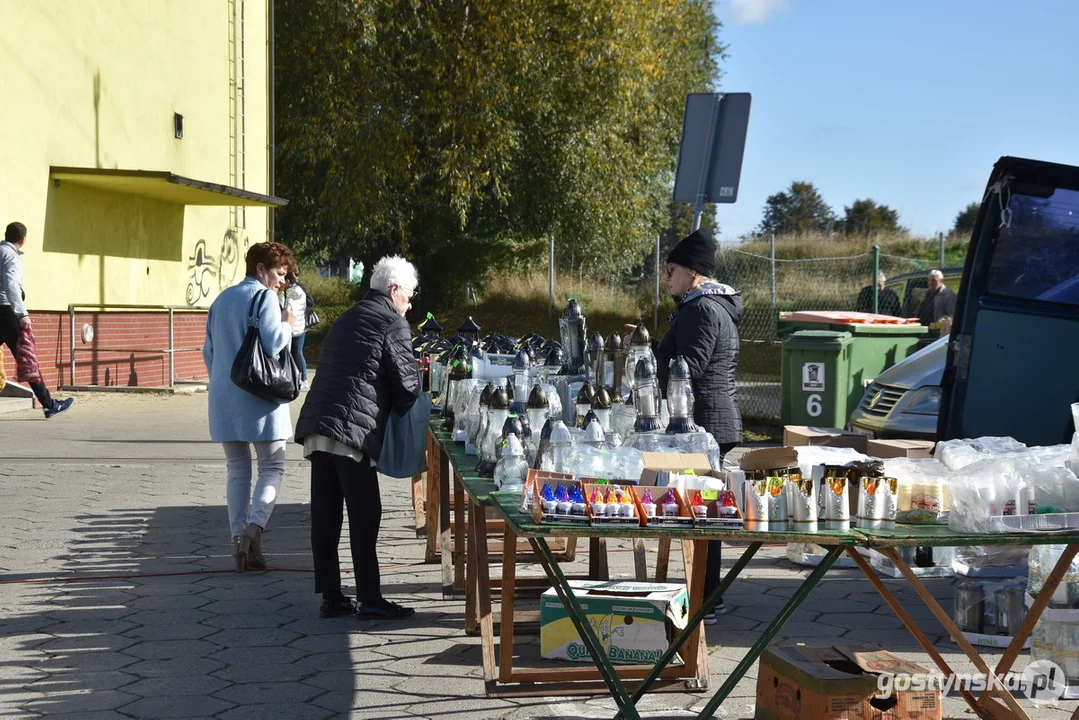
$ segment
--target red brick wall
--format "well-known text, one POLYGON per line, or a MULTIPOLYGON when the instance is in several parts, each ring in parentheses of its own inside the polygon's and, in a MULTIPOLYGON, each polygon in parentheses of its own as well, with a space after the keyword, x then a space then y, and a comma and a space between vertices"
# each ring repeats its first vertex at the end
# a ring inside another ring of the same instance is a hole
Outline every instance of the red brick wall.
MULTIPOLYGON (((32 312, 31 316, 38 350, 38 358, 45 384, 52 390, 64 385, 136 386, 143 387, 165 386, 169 385, 169 362, 167 353, 150 352, 169 349, 169 319, 168 312, 77 312, 75 316, 75 337, 76 345, 74 382, 71 377, 70 316, 65 312, 32 312), (87 323, 93 328, 94 334, 90 342, 82 342, 82 329, 87 323)), ((197 348, 175 354, 175 380, 203 379, 207 375, 201 354, 205 333, 206 311, 176 311, 173 316, 173 343, 175 348, 197 348)), ((15 379, 14 361, 9 352, 3 351, 3 363, 8 377, 15 379)))

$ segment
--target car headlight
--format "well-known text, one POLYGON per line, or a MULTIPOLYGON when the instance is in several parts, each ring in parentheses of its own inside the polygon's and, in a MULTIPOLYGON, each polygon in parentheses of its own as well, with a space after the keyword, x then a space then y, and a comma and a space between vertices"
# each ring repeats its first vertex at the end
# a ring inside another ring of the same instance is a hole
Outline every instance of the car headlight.
POLYGON ((941 397, 941 388, 938 386, 925 386, 911 393, 903 410, 903 412, 915 414, 939 416, 941 397))

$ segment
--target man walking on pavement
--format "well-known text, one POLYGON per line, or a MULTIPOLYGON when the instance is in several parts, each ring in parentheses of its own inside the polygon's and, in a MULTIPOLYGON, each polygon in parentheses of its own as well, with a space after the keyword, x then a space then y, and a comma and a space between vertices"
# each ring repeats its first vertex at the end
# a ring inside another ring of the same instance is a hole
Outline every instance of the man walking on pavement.
MULTIPOLYGON (((24 303, 25 295, 23 288, 22 246, 25 242, 27 231, 25 225, 19 222, 12 222, 6 226, 4 241, 0 245, 0 342, 6 345, 17 359, 24 331, 30 331, 32 324, 24 303)), ((73 398, 58 400, 53 399, 41 378, 29 382, 32 391, 44 410, 45 417, 50 418, 69 409, 74 402, 73 398)), ((22 348, 23 355, 32 350, 31 346, 22 348)), ((30 359, 36 367, 36 359, 31 351, 30 359)))

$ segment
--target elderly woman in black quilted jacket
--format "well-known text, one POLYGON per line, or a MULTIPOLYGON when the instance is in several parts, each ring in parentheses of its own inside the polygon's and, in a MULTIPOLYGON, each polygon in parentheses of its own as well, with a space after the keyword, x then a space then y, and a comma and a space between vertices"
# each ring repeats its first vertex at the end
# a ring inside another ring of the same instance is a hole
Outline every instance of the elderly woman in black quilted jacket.
MULTIPOLYGON (((738 328, 744 309, 740 293, 733 288, 714 280, 716 245, 708 228, 700 228, 683 239, 671 250, 666 259, 667 287, 678 308, 670 317, 671 324, 656 349, 661 392, 666 393, 670 362, 677 356, 684 356, 689 368, 694 394, 694 423, 713 435, 724 455, 742 440, 742 425, 737 393, 736 375, 740 346, 738 328)), ((721 541, 711 541, 708 546, 704 592, 706 596, 718 585, 721 572, 721 541)), ((705 624, 716 623, 716 613, 724 614, 725 608, 721 600, 705 617, 705 624)))
POLYGON ((391 410, 403 415, 412 407, 420 392, 418 369, 412 349, 410 328, 404 317, 417 290, 418 280, 414 266, 399 256, 384 257, 373 267, 370 292, 336 321, 323 342, 318 369, 298 419, 295 436, 311 463, 312 548, 315 574, 315 591, 322 594, 320 617, 354 615, 366 618, 406 619, 415 611, 382 597, 376 546, 381 517, 381 504, 376 466, 382 447, 384 430, 391 410), (342 591, 338 552, 342 523, 342 502, 347 506, 351 551, 355 574, 357 601, 347 598, 342 591))

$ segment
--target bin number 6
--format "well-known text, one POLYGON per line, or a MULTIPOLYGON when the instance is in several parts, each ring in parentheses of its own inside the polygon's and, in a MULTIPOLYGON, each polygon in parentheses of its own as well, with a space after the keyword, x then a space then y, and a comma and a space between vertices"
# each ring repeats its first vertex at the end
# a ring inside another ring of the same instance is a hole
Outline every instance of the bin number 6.
POLYGON ((822 413, 821 395, 815 393, 808 396, 806 407, 808 415, 815 418, 820 416, 822 413))

